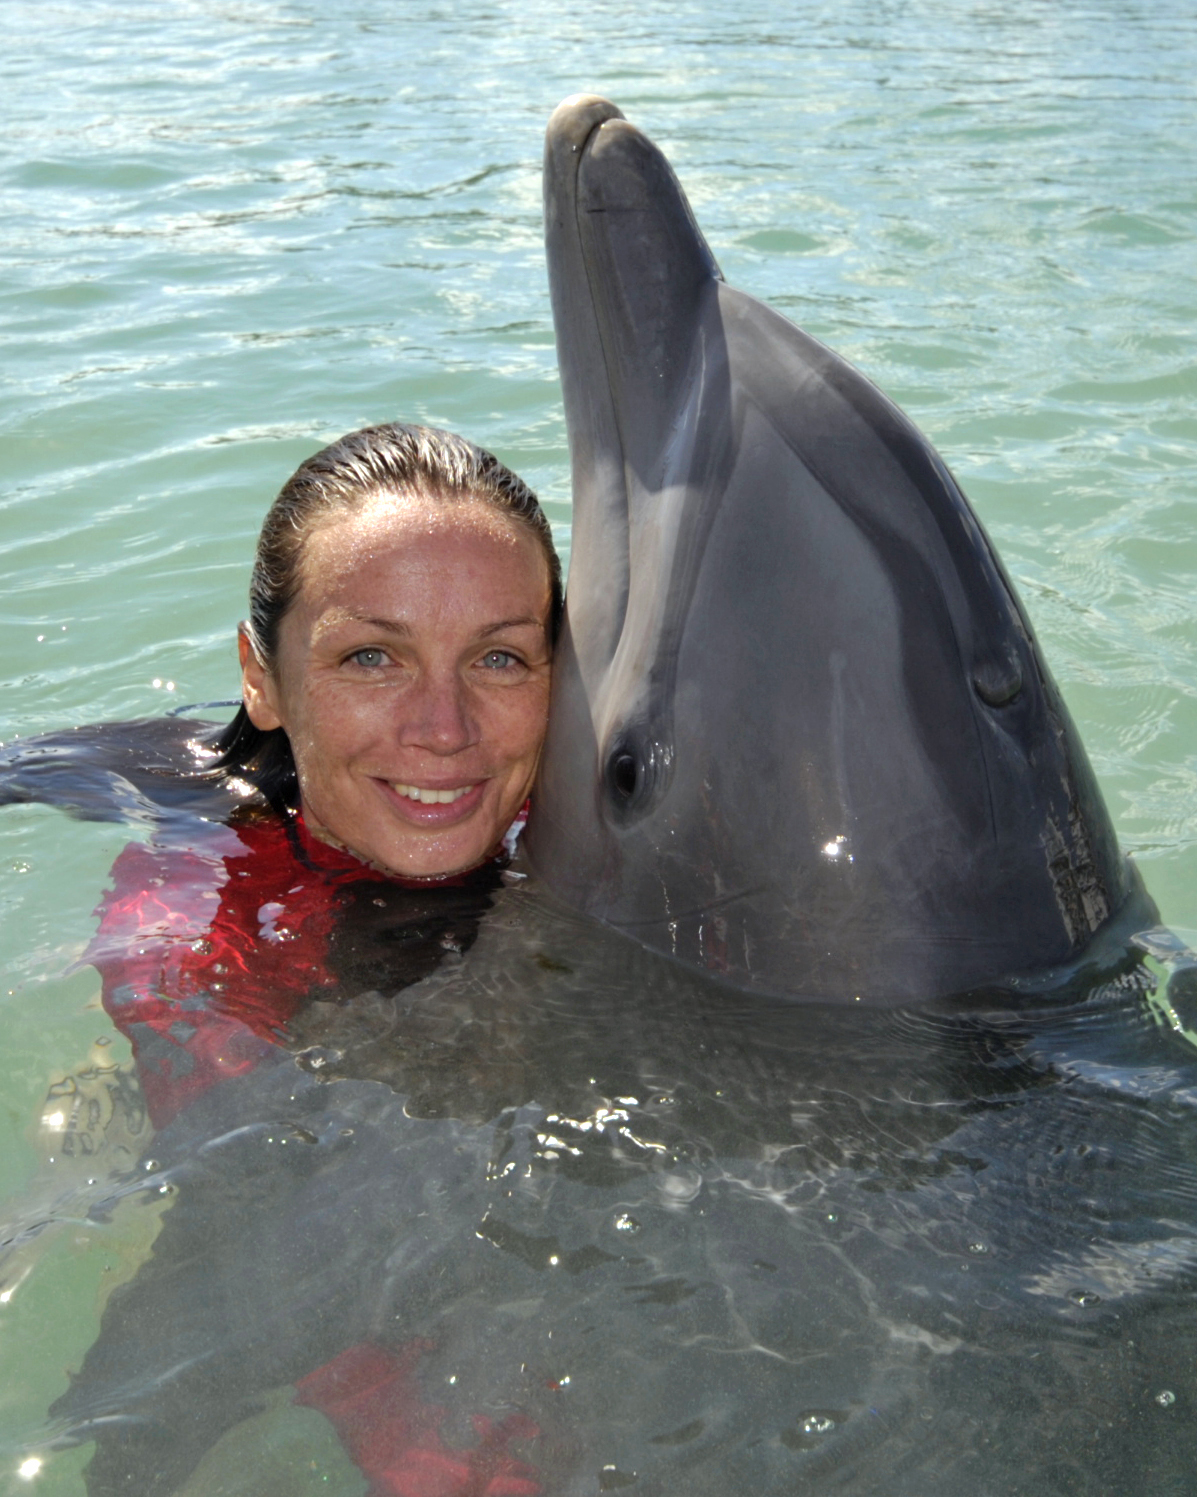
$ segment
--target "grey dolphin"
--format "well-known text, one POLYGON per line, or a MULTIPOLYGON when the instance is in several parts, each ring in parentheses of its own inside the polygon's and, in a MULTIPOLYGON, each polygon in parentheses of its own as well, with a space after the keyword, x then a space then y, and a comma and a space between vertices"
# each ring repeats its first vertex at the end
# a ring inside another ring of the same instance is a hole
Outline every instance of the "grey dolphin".
POLYGON ((1151 923, 1150 904, 1120 850, 1088 761, 1013 588, 970 506, 937 453, 904 415, 847 362, 755 299, 726 285, 665 156, 607 100, 579 95, 562 103, 549 122, 544 160, 547 252, 573 473, 574 525, 565 635, 556 670, 550 729, 527 842, 535 869, 576 907, 654 948, 758 990, 825 1001, 902 1002, 957 993, 1073 962, 1118 915, 1151 923))

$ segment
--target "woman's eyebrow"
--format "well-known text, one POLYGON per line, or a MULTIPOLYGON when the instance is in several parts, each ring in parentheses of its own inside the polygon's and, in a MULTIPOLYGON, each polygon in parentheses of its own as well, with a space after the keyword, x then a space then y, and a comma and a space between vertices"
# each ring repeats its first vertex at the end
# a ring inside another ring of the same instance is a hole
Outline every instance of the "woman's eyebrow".
MULTIPOLYGON (((363 614, 351 609, 337 610, 323 621, 325 630, 350 622, 371 627, 398 637, 410 637, 413 631, 410 625, 406 622, 363 614)), ((478 631, 478 638, 485 638, 509 629, 525 627, 544 628, 544 620, 535 616, 524 616, 497 621, 485 626, 478 631)))
POLYGON ((543 627, 544 620, 533 616, 527 616, 518 618, 503 620, 487 626, 479 631, 479 637, 487 637, 507 629, 529 626, 539 628, 543 627))
POLYGON ((316 632, 322 634, 346 624, 354 624, 363 625, 398 636, 409 636, 412 632, 410 625, 402 621, 380 618, 360 613, 352 609, 346 608, 333 610, 318 622, 316 632))

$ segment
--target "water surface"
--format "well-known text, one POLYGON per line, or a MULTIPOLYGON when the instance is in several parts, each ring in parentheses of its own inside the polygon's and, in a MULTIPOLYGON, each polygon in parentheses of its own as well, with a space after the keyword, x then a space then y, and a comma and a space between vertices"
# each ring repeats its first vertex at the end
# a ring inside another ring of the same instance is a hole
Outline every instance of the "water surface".
MULTIPOLYGON (((448 424, 493 447, 536 486, 568 551, 568 472, 541 244, 539 159, 544 120, 562 95, 585 88, 610 95, 669 153, 728 279, 766 299, 858 364, 915 417, 963 482, 1021 591, 1092 756, 1121 836, 1174 930, 1197 931, 1197 463, 1197 191, 1192 170, 1197 19, 1184 3, 817 5, 610 3, 573 14, 546 3, 381 4, 174 3, 9 3, 2 84, 0 331, 6 353, 0 406, 5 478, 0 504, 2 738, 230 696, 236 689, 232 628, 243 611, 251 542, 267 502, 298 460, 323 441, 365 422, 398 417, 448 424)), ((117 1054, 89 970, 72 971, 122 829, 68 823, 46 808, 8 808, 0 819, 5 1069, 0 1187, 22 1189, 49 1143, 37 1127, 49 1085, 89 1061, 117 1054)), ((15 1455, 95 1336, 103 1286, 144 1256, 146 1232, 129 1226, 125 1240, 62 1237, 9 1306, 0 1343, 5 1437, 15 1455)), ((78 1494, 78 1457, 59 1456, 37 1478, 42 1490, 78 1494)))

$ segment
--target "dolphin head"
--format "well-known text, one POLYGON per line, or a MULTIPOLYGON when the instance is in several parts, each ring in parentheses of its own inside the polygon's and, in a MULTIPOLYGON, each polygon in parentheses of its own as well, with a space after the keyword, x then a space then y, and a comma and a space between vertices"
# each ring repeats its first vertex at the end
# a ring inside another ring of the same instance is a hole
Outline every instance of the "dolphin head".
POLYGON ((726 285, 665 156, 607 100, 577 95, 553 113, 544 156, 547 252, 573 476, 574 527, 564 634, 557 661, 549 733, 527 841, 533 867, 572 905, 655 948, 749 988, 816 1000, 900 1003, 958 993, 1071 962, 1121 907, 1134 886, 1078 738, 1010 582, 962 492, 930 444, 893 404, 842 359, 758 301, 726 285))

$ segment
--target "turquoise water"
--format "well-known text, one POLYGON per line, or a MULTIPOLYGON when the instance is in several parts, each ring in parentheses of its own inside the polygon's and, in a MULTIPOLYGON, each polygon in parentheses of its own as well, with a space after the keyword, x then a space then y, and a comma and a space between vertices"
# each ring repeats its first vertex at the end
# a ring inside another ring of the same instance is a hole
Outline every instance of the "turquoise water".
MULTIPOLYGON (((491 446, 539 489, 567 552, 570 490, 541 242, 539 160, 544 121, 562 95, 587 88, 610 96, 669 153, 728 280, 768 300, 869 373, 927 432, 969 492, 1022 594, 1093 759, 1115 819, 1169 925, 1190 937, 1197 928, 1197 183, 1191 156, 1197 117, 1197 17, 1186 3, 818 4, 610 3, 575 13, 542 3, 389 4, 145 3, 9 4, 0 72, 4 480, 0 509, 2 738, 231 696, 252 539, 268 500, 303 454, 353 426, 396 417, 450 425, 491 446)), ((91 932, 90 914, 123 831, 67 822, 50 809, 8 808, 0 817, 5 1082, 0 1187, 20 1188, 37 1165, 45 1090, 109 1037, 90 972, 68 970, 91 932)), ((62 1241, 0 1331, 0 1419, 14 1441, 36 1421, 94 1336, 106 1267, 62 1241)), ((79 1492, 74 1454, 57 1458, 38 1489, 79 1492)))

